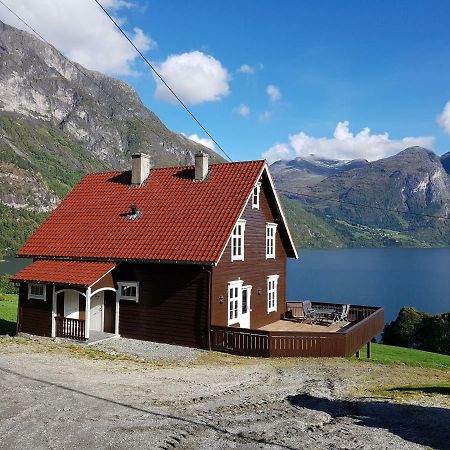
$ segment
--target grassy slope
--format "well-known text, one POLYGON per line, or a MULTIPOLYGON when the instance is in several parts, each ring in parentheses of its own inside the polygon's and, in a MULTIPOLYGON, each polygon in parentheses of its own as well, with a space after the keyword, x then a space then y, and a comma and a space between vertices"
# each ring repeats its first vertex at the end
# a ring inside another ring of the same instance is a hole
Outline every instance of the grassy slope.
MULTIPOLYGON (((372 350, 371 361, 384 364, 402 364, 417 367, 432 368, 450 370, 450 356, 400 347, 380 344, 372 344, 372 350)), ((361 357, 362 359, 366 358, 366 347, 361 352, 361 357)))
POLYGON ((16 331, 17 308, 17 304, 18 296, 15 294, 4 294, 0 293, 0 335, 5 334, 14 335, 16 331))

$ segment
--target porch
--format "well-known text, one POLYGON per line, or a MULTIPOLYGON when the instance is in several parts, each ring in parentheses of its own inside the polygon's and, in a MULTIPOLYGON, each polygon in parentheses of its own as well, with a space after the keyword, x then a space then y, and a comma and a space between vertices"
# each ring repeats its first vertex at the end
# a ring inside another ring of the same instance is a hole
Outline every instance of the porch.
MULTIPOLYGON (((347 321, 336 323, 331 325, 327 324, 320 325, 289 319, 302 313, 302 302, 288 302, 288 309, 281 320, 256 330, 239 328, 211 326, 211 349, 246 356, 271 357, 346 357, 356 354, 360 348, 381 332, 384 326, 384 308, 355 305, 350 306, 347 321)), ((340 309, 342 305, 332 303, 312 302, 314 308, 330 308, 340 309)))

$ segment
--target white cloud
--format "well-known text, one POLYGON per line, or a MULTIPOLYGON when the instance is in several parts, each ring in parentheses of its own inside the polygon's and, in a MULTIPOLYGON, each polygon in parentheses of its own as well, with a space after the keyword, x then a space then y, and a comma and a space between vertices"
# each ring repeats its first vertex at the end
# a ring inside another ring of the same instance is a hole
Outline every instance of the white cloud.
POLYGON ((200 137, 196 134, 195 133, 188 136, 187 137, 184 133, 180 133, 185 136, 189 139, 195 142, 203 145, 206 147, 212 149, 210 150, 215 150, 215 145, 211 138, 204 138, 200 137))
MULTIPOLYGON (((168 84, 183 101, 190 104, 196 104, 211 101, 217 101, 229 94, 229 81, 230 77, 226 68, 216 59, 199 51, 192 52, 174 55, 170 55, 167 59, 158 66, 159 72, 168 84)), ((154 76, 156 83, 156 89, 155 96, 159 99, 174 103, 176 99, 158 78, 154 76)))
POLYGON ((258 119, 261 122, 266 122, 270 121, 271 117, 272 117, 272 113, 269 111, 263 111, 263 112, 259 114, 258 119))
POLYGON ((371 134, 370 129, 366 127, 355 135, 349 129, 349 121, 338 122, 334 132, 333 138, 310 136, 303 132, 289 136, 289 143, 277 144, 267 150, 262 156, 271 163, 280 159, 288 160, 300 156, 307 156, 311 154, 322 157, 333 159, 342 159, 347 160, 359 158, 363 158, 369 160, 374 160, 393 155, 408 147, 416 145, 431 149, 433 147, 434 137, 430 136, 408 137, 396 140, 390 138, 388 133, 378 134, 371 134))
POLYGON ((248 74, 251 75, 255 74, 256 70, 255 67, 251 66, 247 64, 242 64, 237 70, 238 73, 248 74))
MULTIPOLYGON (((48 41, 69 58, 88 68, 111 74, 134 74, 133 65, 138 57, 137 53, 98 6, 90 0, 81 0, 77 1, 69 0, 15 0, 11 3, 15 12, 31 25, 48 41)), ((105 0, 101 3, 112 12, 116 20, 126 29, 126 20, 123 14, 124 9, 135 7, 132 3, 120 0, 105 0)), ((151 38, 139 28, 135 28, 131 31, 127 30, 128 34, 141 51, 145 52, 155 45, 151 38)), ((4 8, 0 6, 0 20, 29 32, 27 27, 4 8)))
POLYGON ((443 128, 446 133, 450 134, 450 101, 448 101, 445 106, 442 112, 439 116, 437 120, 438 124, 443 128))
POLYGON ((241 117, 247 117, 250 113, 251 112, 250 107, 244 104, 242 104, 236 108, 234 108, 234 112, 238 113, 241 117))
POLYGON ((267 86, 266 91, 271 101, 274 102, 280 99, 282 96, 280 89, 276 86, 271 84, 267 86))

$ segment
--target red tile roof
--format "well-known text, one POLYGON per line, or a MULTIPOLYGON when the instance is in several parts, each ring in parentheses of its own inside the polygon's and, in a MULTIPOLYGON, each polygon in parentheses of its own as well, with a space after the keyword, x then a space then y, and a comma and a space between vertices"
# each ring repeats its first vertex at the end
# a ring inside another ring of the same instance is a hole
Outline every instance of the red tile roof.
POLYGON ((265 165, 264 161, 215 164, 210 165, 210 173, 206 182, 194 182, 194 167, 182 167, 154 169, 142 187, 130 187, 131 172, 96 173, 85 176, 18 252, 18 256, 39 257, 60 257, 76 259, 143 260, 201 262, 217 262, 256 182, 260 176, 265 165), (128 215, 132 202, 141 214, 139 218, 132 220, 128 215))
POLYGON ((58 283, 79 286, 90 286, 97 281, 116 266, 117 263, 105 262, 69 261, 65 260, 37 260, 15 274, 10 280, 17 282, 36 282, 58 284, 58 283))

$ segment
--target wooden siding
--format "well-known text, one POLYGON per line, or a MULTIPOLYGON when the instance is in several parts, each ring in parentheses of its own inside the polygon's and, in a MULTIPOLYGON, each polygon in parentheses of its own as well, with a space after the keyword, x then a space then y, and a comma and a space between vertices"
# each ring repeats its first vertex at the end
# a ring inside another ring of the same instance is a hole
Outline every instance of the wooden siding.
POLYGON ((40 300, 28 299, 28 283, 20 283, 19 292, 18 324, 17 328, 19 332, 44 336, 51 336, 52 320, 52 301, 53 285, 46 285, 46 301, 40 300))
POLYGON ((271 323, 280 319, 282 314, 286 311, 286 265, 287 257, 278 227, 276 235, 276 259, 266 259, 266 222, 276 222, 279 215, 273 208, 275 204, 267 200, 268 180, 263 180, 260 195, 260 210, 252 208, 251 198, 247 204, 241 218, 246 220, 244 244, 244 261, 231 261, 231 240, 229 241, 218 265, 212 269, 211 325, 228 326, 228 282, 239 279, 243 280, 243 285, 252 285, 251 300, 250 327, 254 329, 271 323), (277 295, 277 308, 276 312, 267 313, 267 279, 268 275, 279 275, 277 295), (221 304, 219 300, 222 295, 223 303, 221 304))
POLYGON ((112 272, 109 272, 101 278, 93 285, 91 287, 91 292, 95 292, 96 290, 108 287, 115 289, 118 287, 115 285, 113 277, 112 272))
POLYGON ((113 276, 116 281, 139 281, 139 302, 121 300, 119 308, 119 332, 121 336, 138 339, 205 348, 208 341, 208 310, 209 276, 202 266, 195 265, 161 264, 141 264, 123 263, 113 271, 113 276))

